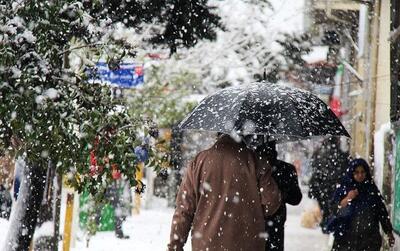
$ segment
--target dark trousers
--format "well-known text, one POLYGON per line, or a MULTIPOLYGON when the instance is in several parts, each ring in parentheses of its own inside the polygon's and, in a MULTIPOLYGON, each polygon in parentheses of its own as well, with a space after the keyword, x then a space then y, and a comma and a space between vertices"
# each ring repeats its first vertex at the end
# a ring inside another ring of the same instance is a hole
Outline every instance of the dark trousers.
POLYGON ((125 216, 121 215, 122 207, 122 199, 120 193, 120 191, 118 191, 118 185, 115 181, 109 189, 109 194, 111 203, 114 208, 115 212, 114 216, 115 224, 115 233, 118 235, 123 235, 122 226, 122 225, 126 218, 125 216))
POLYGON ((280 222, 277 225, 276 222, 267 221, 265 222, 266 226, 266 229, 268 234, 268 238, 266 242, 266 251, 283 251, 284 249, 284 227, 283 222, 281 225, 280 222))
POLYGON ((374 234, 371 236, 352 236, 350 233, 350 236, 345 236, 341 238, 339 238, 335 237, 334 243, 331 251, 377 251, 381 250, 382 242, 382 238, 379 233, 374 234))
POLYGON ((115 233, 118 234, 123 234, 122 227, 123 222, 125 221, 126 217, 115 216, 115 233))
POLYGON ((286 219, 286 206, 282 205, 277 211, 274 215, 265 218, 265 229, 268 235, 268 237, 266 243, 266 251, 283 251, 284 249, 284 226, 286 219))

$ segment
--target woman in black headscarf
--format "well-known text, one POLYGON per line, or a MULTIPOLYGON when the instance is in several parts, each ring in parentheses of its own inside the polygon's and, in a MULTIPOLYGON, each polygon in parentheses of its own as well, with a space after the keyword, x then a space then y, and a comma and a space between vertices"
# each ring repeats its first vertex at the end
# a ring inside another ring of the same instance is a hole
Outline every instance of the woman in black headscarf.
POLYGON ((381 224, 383 231, 388 235, 390 247, 394 245, 394 237, 392 231, 392 225, 390 221, 389 216, 381 195, 371 176, 369 167, 367 163, 364 159, 359 158, 350 162, 346 175, 334 194, 333 201, 334 211, 336 211, 336 221, 333 229, 335 238, 332 251, 359 251, 363 250, 368 251, 379 251, 382 244, 382 237, 379 230, 379 224, 381 224))

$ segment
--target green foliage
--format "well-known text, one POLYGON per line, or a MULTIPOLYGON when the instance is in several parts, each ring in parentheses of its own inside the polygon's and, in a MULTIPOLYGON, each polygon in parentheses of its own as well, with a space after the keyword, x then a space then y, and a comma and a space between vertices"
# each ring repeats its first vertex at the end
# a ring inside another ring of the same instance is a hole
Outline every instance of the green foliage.
POLYGON ((57 171, 67 177, 67 182, 80 192, 87 187, 92 194, 100 192, 116 177, 114 172, 119 172, 128 178, 132 186, 139 185, 135 177, 137 162, 132 150, 136 145, 142 145, 142 141, 153 124, 149 121, 154 120, 160 123, 160 127, 168 127, 178 122, 194 105, 183 104, 180 99, 186 94, 182 87, 194 79, 192 74, 184 72, 166 81, 162 80, 160 69, 154 68, 148 85, 139 93, 134 93, 132 104, 128 110, 125 101, 112 99, 109 87, 105 85, 90 83, 85 74, 86 69, 92 67, 99 58, 105 58, 111 68, 117 68, 125 55, 131 56, 135 54, 132 47, 123 41, 114 39, 112 31, 116 22, 122 22, 130 26, 139 25, 140 21, 152 22, 151 11, 157 12, 157 23, 174 28, 174 38, 159 42, 170 46, 174 49, 181 43, 186 46, 193 46, 201 38, 211 39, 215 37, 214 29, 219 21, 218 17, 210 13, 205 1, 187 3, 182 1, 174 2, 164 2, 144 1, 143 10, 137 7, 143 1, 127 1, 119 4, 109 1, 65 0, 55 1, 40 0, 14 1, 0 0, 0 70, 0 144, 2 149, 12 148, 21 153, 26 151, 28 162, 47 168, 49 160, 56 164, 57 171), (69 58, 73 53, 83 49, 85 54, 78 69, 71 69, 69 58), (170 19, 176 7, 186 11, 179 13, 179 20, 170 19), (95 167, 90 165, 89 155, 92 150, 95 154, 97 163, 95 167), (167 10, 170 15, 165 20, 160 14, 167 10), (137 17, 133 23, 127 17, 137 17), (176 33, 186 27, 184 34, 176 33))
POLYGON ((193 73, 187 72, 180 72, 176 74, 166 74, 167 68, 166 64, 165 65, 152 66, 146 70, 146 84, 140 89, 132 90, 129 94, 129 109, 131 116, 135 117, 139 116, 143 116, 156 123, 159 128, 163 128, 160 132, 160 136, 156 141, 154 145, 154 150, 150 152, 151 158, 149 165, 154 168, 157 173, 162 172, 171 165, 171 151, 170 141, 166 135, 170 133, 170 129, 178 124, 195 106, 197 102, 188 100, 188 101, 183 100, 190 94, 193 93, 193 89, 196 85, 196 77, 193 73), (168 79, 164 78, 169 75, 168 79))
POLYGON ((165 79, 165 66, 153 66, 146 71, 146 83, 143 88, 134 90, 129 93, 130 114, 135 117, 141 115, 156 123, 161 128, 170 128, 180 122, 188 112, 192 110, 197 103, 193 101, 184 101, 184 98, 193 92, 191 88, 196 82, 196 76, 189 72, 182 72, 172 75, 169 79, 165 79))
MULTIPOLYGON (((46 168, 50 159, 54 162, 59 173, 66 175, 68 183, 81 192, 86 186, 92 194, 102 191, 107 184, 113 180, 113 164, 118 164, 118 171, 129 179, 131 185, 135 186, 136 159, 132 151, 133 147, 142 143, 137 133, 145 134, 148 123, 139 117, 131 117, 122 101, 112 100, 110 88, 106 85, 89 83, 83 72, 74 72, 69 68, 68 55, 74 48, 71 41, 77 41, 95 51, 94 56, 107 54, 109 63, 117 63, 131 48, 120 41, 114 41, 108 33, 108 28, 112 28, 107 20, 91 18, 79 1, 65 0, 63 1, 21 1, 17 3, 6 1, 0 1, 0 7, 2 14, 0 18, 0 84, 0 140, 5 148, 13 147, 20 152, 26 152, 28 161, 46 168), (98 164, 102 169, 91 173, 88 157, 96 138, 100 141, 96 149, 98 164), (13 143, 12 137, 19 142, 18 146, 13 143)), ((87 61, 82 67, 92 67, 87 61)))

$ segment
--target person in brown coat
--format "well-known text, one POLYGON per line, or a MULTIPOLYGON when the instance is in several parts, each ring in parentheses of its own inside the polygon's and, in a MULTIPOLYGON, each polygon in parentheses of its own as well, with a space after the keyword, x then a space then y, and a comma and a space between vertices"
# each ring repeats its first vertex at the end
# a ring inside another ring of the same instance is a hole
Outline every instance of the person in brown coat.
POLYGON ((253 151, 248 149, 244 143, 238 143, 228 135, 222 135, 210 149, 200 152, 188 166, 176 198, 176 208, 172 221, 168 251, 182 251, 190 230, 192 231, 192 251, 221 251, 225 250, 264 251, 266 237, 263 217, 274 214, 281 204, 281 195, 276 183, 271 177, 272 171, 265 160, 259 158, 253 151))

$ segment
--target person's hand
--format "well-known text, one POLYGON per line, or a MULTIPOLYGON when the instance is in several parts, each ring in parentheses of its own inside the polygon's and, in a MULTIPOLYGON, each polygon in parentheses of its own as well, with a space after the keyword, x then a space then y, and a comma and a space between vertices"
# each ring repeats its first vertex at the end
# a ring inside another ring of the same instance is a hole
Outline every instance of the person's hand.
POLYGON ((392 232, 389 232, 388 234, 388 238, 389 246, 392 247, 394 246, 395 242, 395 238, 392 232))
POLYGON ((356 189, 349 191, 347 197, 348 200, 352 200, 358 196, 359 194, 358 190, 356 189))
POLYGON ((347 195, 341 200, 339 207, 345 207, 350 204, 353 199, 357 197, 359 193, 357 189, 355 189, 350 191, 349 191, 347 195))

